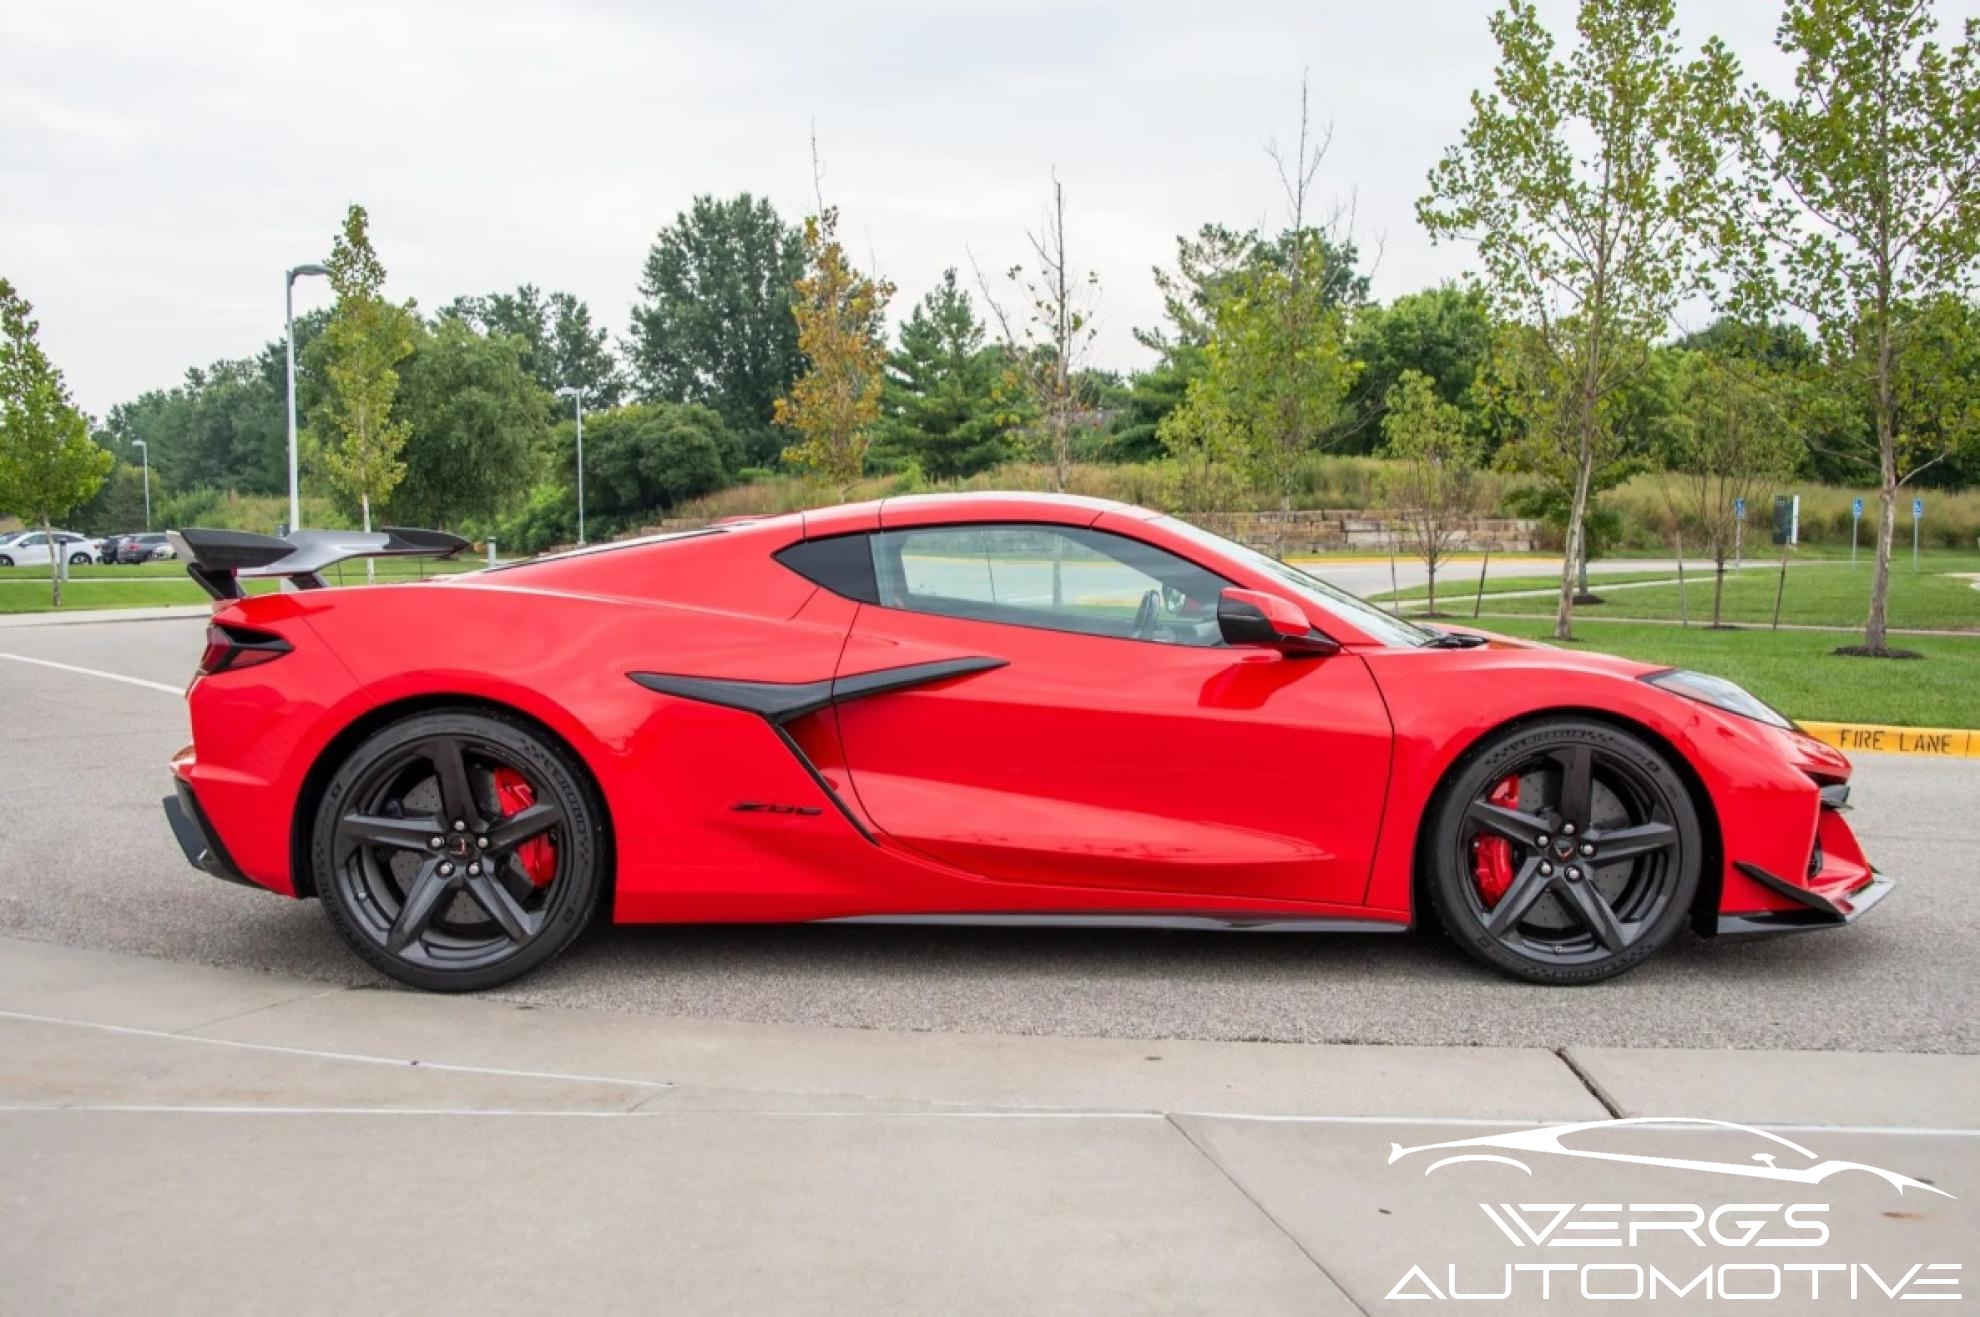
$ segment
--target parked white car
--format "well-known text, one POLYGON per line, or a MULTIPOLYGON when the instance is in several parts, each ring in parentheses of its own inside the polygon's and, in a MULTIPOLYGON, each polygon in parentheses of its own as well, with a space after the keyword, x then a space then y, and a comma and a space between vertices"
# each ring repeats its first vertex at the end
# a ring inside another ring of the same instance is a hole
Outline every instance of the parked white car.
MULTIPOLYGON (((49 533, 34 530, 22 533, 0 547, 0 567, 46 565, 50 563, 49 533)), ((83 536, 57 529, 52 535, 59 552, 71 565, 86 565, 96 561, 97 551, 94 542, 83 536)))

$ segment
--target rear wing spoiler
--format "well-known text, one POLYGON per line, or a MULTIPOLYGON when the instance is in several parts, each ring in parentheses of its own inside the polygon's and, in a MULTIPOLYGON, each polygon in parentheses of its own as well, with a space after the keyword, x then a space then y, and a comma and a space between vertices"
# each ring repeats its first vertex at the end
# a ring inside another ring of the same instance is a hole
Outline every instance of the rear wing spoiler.
POLYGON ((390 527, 377 531, 302 530, 283 538, 231 530, 195 529, 168 531, 166 535, 192 578, 217 602, 245 598, 239 579, 288 578, 300 589, 324 588, 321 572, 348 560, 385 557, 449 558, 470 546, 466 539, 443 531, 390 527))

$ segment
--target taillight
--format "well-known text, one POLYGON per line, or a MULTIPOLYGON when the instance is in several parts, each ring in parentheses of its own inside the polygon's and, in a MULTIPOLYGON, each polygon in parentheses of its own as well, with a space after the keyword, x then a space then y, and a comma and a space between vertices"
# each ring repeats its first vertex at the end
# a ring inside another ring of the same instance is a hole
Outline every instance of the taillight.
POLYGON ((290 651, 292 646, 281 637, 270 633, 216 623, 209 626, 206 633, 206 644, 198 669, 199 674, 204 675, 254 666, 271 661, 290 651))

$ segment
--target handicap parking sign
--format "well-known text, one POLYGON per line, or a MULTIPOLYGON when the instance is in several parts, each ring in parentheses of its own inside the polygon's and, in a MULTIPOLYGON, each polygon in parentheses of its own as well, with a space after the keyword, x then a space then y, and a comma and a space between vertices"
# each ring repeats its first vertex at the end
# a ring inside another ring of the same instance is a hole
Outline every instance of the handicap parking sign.
POLYGON ((1734 507, 1735 515, 1737 520, 1744 520, 1746 512, 1746 501, 1744 497, 1739 497, 1735 499, 1734 507))
POLYGON ((1860 520, 1863 514, 1864 506, 1864 500, 1860 497, 1855 497, 1852 503, 1852 512, 1853 518, 1860 520))
POLYGON ((1914 520, 1922 520, 1923 510, 1923 499, 1922 497, 1913 499, 1912 512, 1914 520))

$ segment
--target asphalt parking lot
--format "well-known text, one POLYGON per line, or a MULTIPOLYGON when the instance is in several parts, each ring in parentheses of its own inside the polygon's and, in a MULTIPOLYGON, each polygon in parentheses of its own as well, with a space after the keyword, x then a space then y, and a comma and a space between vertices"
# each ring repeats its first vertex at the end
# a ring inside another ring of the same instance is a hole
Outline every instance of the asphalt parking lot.
MULTIPOLYGON (((1008 1034, 1406 1044, 1817 1049, 1969 1053, 1980 1049, 1980 907, 1971 898, 1980 764, 1867 756, 1859 760, 1853 819, 1876 861, 1903 885, 1873 916, 1851 930, 1739 945, 1684 939, 1641 971, 1599 988, 1545 991, 1497 979, 1433 937, 1292 936, 820 927, 601 929, 552 966, 499 995, 512 1001, 596 1010, 773 1023, 1008 1034)), ((0 931, 23 938, 218 966, 273 970, 335 984, 382 984, 345 952, 316 907, 219 884, 188 868, 168 835, 159 808, 168 756, 188 739, 180 690, 201 646, 197 618, 0 628, 0 750, 10 794, 0 875, 0 931)))

